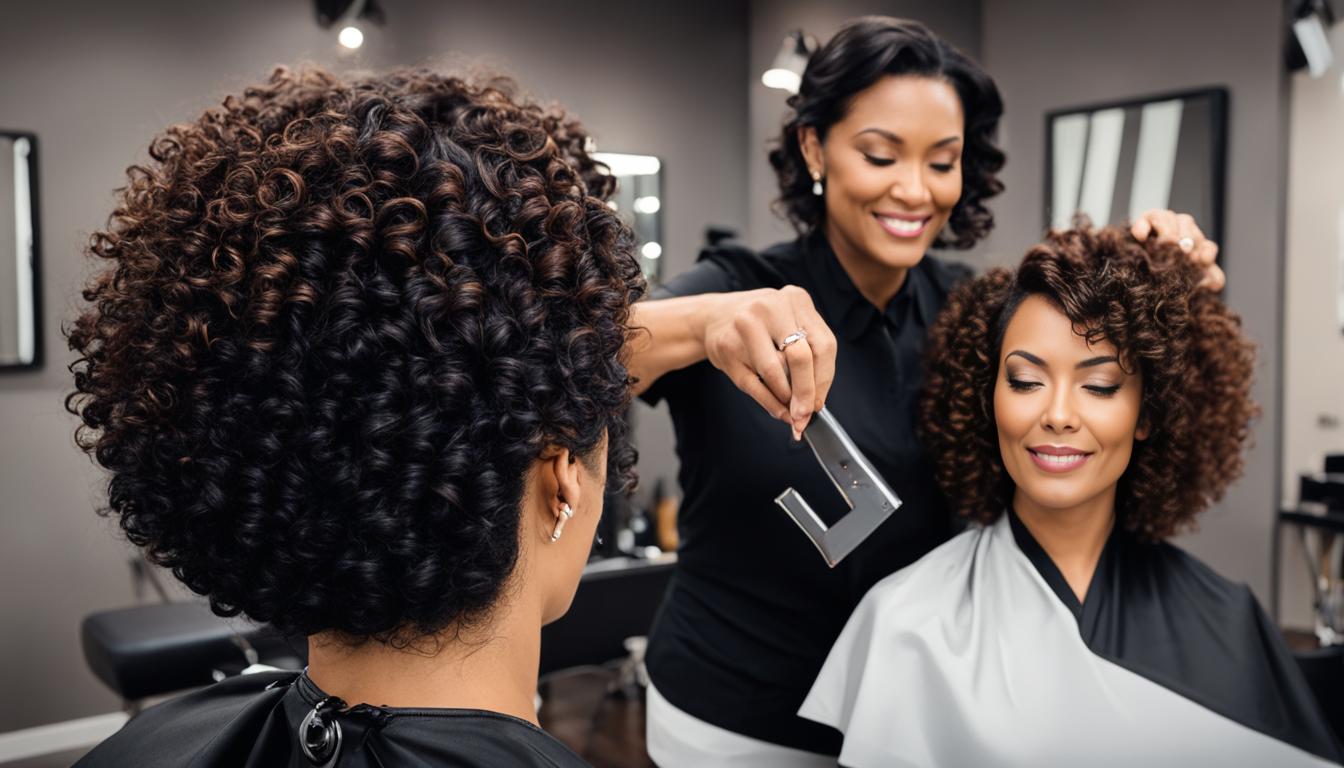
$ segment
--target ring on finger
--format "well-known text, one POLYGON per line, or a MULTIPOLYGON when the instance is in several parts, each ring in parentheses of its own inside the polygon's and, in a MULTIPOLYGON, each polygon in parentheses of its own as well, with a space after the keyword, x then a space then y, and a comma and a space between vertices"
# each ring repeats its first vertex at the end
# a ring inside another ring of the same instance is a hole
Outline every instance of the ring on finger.
POLYGON ((783 352, 786 348, 795 343, 803 340, 807 338, 807 334, 805 330, 800 328, 787 336, 782 340, 776 344, 777 350, 783 352))
POLYGON ((1178 240, 1178 246, 1185 252, 1190 252, 1193 248, 1196 242, 1190 237, 1183 237, 1178 240))

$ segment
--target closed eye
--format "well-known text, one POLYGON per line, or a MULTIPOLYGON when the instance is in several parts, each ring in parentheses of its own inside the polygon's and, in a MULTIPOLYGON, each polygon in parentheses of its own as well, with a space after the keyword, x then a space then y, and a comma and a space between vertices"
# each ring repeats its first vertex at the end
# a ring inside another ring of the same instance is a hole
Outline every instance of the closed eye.
POLYGON ((1031 391, 1041 386, 1042 383, 1024 380, 1009 378, 1008 383, 1012 391, 1023 392, 1031 391))
POLYGON ((1109 397, 1115 394, 1120 389, 1120 385, 1105 386, 1099 385, 1085 385, 1083 388, 1101 397, 1109 397))
POLYGON ((930 166, 934 170, 940 173, 948 173, 954 170, 956 167, 955 163, 935 163, 930 166))
POLYGON ((864 157, 869 164, 880 167, 892 165, 895 161, 894 159, 874 156, 864 153, 864 157))

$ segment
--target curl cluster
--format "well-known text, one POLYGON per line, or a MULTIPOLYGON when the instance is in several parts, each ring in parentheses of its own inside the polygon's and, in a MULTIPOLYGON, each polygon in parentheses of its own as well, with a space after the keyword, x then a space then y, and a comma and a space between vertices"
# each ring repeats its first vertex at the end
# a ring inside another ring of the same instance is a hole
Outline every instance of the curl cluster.
POLYGON ((1147 540, 1163 539, 1191 526, 1196 515, 1218 500, 1243 469, 1243 450, 1258 409, 1250 397, 1255 349, 1242 331, 1240 319, 1211 292, 1196 288, 1202 272, 1174 244, 1140 243, 1118 228, 1051 231, 1043 243, 1032 248, 1016 271, 997 269, 954 290, 932 332, 927 360, 929 373, 921 404, 921 433, 938 467, 937 478, 959 514, 986 523, 994 521, 1012 498, 1013 486, 1001 460, 992 408, 1003 334, 1015 309, 1027 295, 1041 295, 1056 305, 1092 343, 1104 339, 1114 344, 1124 365, 1137 367, 1142 376, 1141 420, 1150 428, 1149 437, 1137 443, 1117 490, 1118 524, 1147 540))
POLYGON ((83 291, 89 305, 67 330, 75 385, 66 406, 82 420, 75 439, 110 473, 108 507, 128 537, 226 616, 241 613, 290 633, 336 632, 354 638, 420 637, 488 613, 516 562, 524 475, 549 445, 592 459, 607 434, 612 482, 630 486, 635 458, 623 421, 631 390, 623 357, 629 307, 644 291, 632 233, 603 201, 615 184, 585 152, 586 131, 562 112, 518 99, 507 79, 472 83, 429 71, 409 70, 348 81, 318 70, 281 70, 190 123, 170 127, 149 146, 150 163, 131 167, 108 226, 91 237, 90 254, 106 265, 83 291))
POLYGON ((780 193, 775 206, 802 235, 819 228, 825 220, 824 198, 811 192, 813 184, 800 146, 800 128, 812 126, 824 142, 830 127, 844 118, 857 95, 887 75, 910 75, 946 80, 960 97, 965 119, 965 140, 962 160, 963 192, 935 246, 942 248, 968 249, 989 234, 995 221, 984 201, 1004 191, 998 176, 1006 157, 997 144, 997 129, 1004 107, 995 82, 977 64, 918 22, 871 15, 848 23, 828 43, 810 57, 798 92, 787 101, 793 112, 786 121, 776 147, 768 155, 776 174, 780 193))

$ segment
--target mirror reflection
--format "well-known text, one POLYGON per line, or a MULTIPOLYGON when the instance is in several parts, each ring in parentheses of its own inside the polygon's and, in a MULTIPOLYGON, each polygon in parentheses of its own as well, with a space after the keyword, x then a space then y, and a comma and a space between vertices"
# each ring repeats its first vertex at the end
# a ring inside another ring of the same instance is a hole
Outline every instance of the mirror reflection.
POLYGON ((616 192, 610 204, 634 229, 639 239, 640 261, 644 275, 652 287, 658 284, 661 275, 662 237, 663 223, 661 211, 662 203, 661 162, 657 157, 638 154, 599 152, 594 154, 594 158, 606 164, 618 181, 616 192))
POLYGON ((0 134, 0 368, 33 366, 37 363, 38 355, 36 276, 36 247, 33 194, 35 150, 33 137, 22 134, 0 134))

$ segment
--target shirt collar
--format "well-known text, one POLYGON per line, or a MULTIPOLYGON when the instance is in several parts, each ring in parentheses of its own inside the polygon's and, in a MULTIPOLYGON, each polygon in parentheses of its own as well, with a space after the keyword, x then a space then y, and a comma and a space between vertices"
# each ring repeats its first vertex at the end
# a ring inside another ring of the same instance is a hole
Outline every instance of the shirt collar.
POLYGON ((938 306, 932 295, 933 287, 925 271, 923 260, 909 270, 904 284, 882 313, 861 294, 839 261, 828 241, 819 230, 802 238, 804 261, 816 288, 815 299, 823 316, 834 331, 851 341, 857 340, 879 320, 884 318, 895 329, 912 320, 927 328, 935 321, 938 306))

